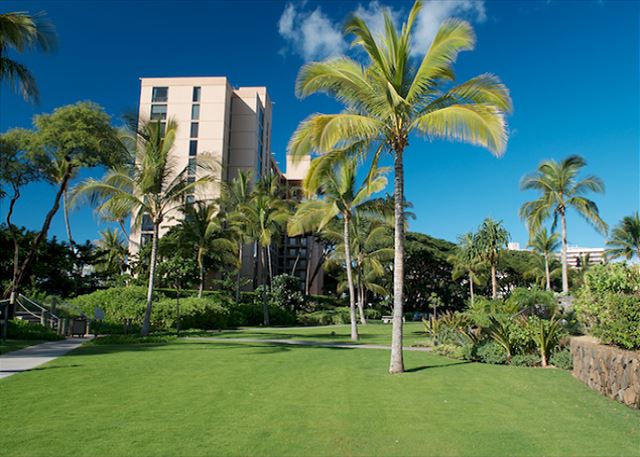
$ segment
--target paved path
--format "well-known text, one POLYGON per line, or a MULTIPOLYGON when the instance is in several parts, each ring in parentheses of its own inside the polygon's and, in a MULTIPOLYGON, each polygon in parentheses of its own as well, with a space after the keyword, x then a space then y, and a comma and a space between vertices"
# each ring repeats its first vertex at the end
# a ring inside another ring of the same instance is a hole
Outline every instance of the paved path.
MULTIPOLYGON (((336 342, 332 343, 320 341, 291 340, 285 339, 271 339, 249 338, 232 338, 210 337, 185 337, 186 340, 202 340, 219 342, 262 343, 301 346, 309 346, 335 348, 375 349, 391 350, 389 346, 372 344, 340 343, 336 342)), ((431 352, 432 348, 428 347, 418 347, 406 346, 402 349, 406 351, 425 352, 431 352)))
POLYGON ((85 342, 90 340, 90 338, 75 338, 63 340, 47 342, 19 350, 0 356, 0 379, 5 378, 19 372, 28 371, 39 366, 55 359, 77 348, 85 342))

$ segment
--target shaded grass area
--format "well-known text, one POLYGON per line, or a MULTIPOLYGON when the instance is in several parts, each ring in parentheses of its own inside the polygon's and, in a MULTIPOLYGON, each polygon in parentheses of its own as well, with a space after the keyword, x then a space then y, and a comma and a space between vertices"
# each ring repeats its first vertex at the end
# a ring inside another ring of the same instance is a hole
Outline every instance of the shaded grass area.
POLYGON ((42 340, 24 340, 8 339, 5 341, 0 343, 0 355, 1 355, 21 349, 34 345, 39 344, 45 342, 42 340))
POLYGON ((508 367, 459 362, 424 353, 406 353, 407 374, 391 376, 386 373, 389 351, 308 347, 284 347, 270 344, 199 341, 176 341, 160 345, 88 345, 33 372, 18 374, 0 382, 0 403, 11 419, 3 422, 2 456, 95 456, 181 455, 270 456, 386 456, 591 455, 640 455, 640 413, 598 395, 561 370, 508 367))
MULTIPOLYGON (((350 325, 331 325, 333 326, 284 328, 270 327, 244 327, 234 331, 208 332, 191 332, 183 335, 192 337, 199 336, 222 338, 283 339, 310 341, 320 341, 324 343, 335 342, 350 342, 350 325)), ((390 345, 391 339, 391 324, 383 324, 379 322, 372 322, 367 325, 359 325, 359 331, 360 337, 359 344, 371 344, 390 345)), ((407 322, 404 326, 403 340, 405 346, 425 344, 426 339, 421 322, 407 322)))

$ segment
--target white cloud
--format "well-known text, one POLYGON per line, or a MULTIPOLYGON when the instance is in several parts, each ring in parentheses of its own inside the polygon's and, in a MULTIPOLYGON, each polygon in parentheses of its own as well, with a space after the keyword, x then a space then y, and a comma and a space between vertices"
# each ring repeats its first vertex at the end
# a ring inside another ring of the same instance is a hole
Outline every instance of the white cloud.
POLYGON ((452 17, 458 17, 481 23, 486 20, 486 12, 484 0, 430 0, 425 2, 414 27, 413 48, 414 54, 421 55, 425 53, 436 34, 439 26, 445 19, 452 17))
MULTIPOLYGON (((281 15, 278 25, 278 31, 287 43, 287 50, 297 53, 306 61, 321 59, 342 54, 348 49, 348 45, 342 33, 342 26, 333 20, 318 7, 312 11, 304 11, 305 2, 298 4, 289 3, 281 15)), ((434 37, 441 22, 450 17, 461 17, 479 23, 486 21, 486 12, 484 0, 426 0, 414 27, 414 54, 420 55, 425 53, 434 37)), ((354 13, 364 19, 376 37, 384 32, 383 10, 388 10, 397 28, 400 26, 409 10, 394 9, 374 0, 365 5, 359 4, 354 13)))
POLYGON ((290 2, 286 7, 278 23, 278 30, 280 34, 287 42, 289 47, 306 60, 316 60, 341 54, 347 48, 340 27, 333 23, 327 15, 318 6, 313 12, 306 12, 299 8, 290 2))

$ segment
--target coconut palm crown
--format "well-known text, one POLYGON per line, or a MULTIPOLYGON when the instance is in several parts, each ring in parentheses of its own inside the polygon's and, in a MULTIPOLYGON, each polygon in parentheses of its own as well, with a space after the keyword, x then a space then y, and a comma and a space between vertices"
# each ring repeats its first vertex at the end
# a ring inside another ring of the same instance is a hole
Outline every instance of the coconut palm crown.
POLYGON ((596 176, 588 176, 579 180, 579 174, 586 165, 585 159, 577 155, 572 155, 559 162, 552 160, 546 160, 541 163, 535 172, 524 177, 521 182, 521 190, 535 190, 540 194, 537 199, 524 203, 520 209, 520 217, 526 221, 530 234, 535 234, 546 220, 553 218, 552 230, 556 227, 559 219, 561 226, 561 235, 562 249, 561 253, 562 269, 562 285, 564 294, 569 293, 568 278, 567 249, 567 231, 566 216, 568 208, 573 208, 600 233, 606 234, 608 229, 607 225, 600 216, 597 204, 585 196, 589 192, 604 193, 604 182, 596 176))
POLYGON ((388 11, 384 13, 384 32, 376 37, 361 17, 353 16, 345 24, 345 34, 353 36, 352 45, 365 53, 365 64, 348 57, 338 57, 305 65, 297 77, 296 94, 301 98, 316 93, 325 93, 344 103, 345 109, 339 114, 314 114, 301 123, 290 140, 289 152, 295 158, 314 152, 327 157, 352 153, 363 145, 374 155, 374 162, 385 151, 394 157, 395 234, 394 245, 394 307, 390 374, 404 371, 402 352, 402 324, 404 261, 404 232, 403 209, 404 195, 403 156, 413 132, 423 134, 429 139, 440 138, 465 142, 485 147, 498 156, 504 152, 507 141, 505 114, 511 110, 511 102, 507 88, 493 74, 483 74, 458 85, 450 86, 456 79, 452 67, 459 53, 473 48, 476 40, 471 26, 465 21, 449 19, 443 22, 424 57, 414 62, 412 36, 413 27, 423 2, 419 0, 414 3, 405 23, 397 29, 388 11))
POLYGON ((610 258, 622 257, 630 261, 635 255, 640 261, 640 217, 637 211, 633 215, 624 217, 620 223, 612 230, 610 238, 606 243, 608 247, 607 254, 610 258))

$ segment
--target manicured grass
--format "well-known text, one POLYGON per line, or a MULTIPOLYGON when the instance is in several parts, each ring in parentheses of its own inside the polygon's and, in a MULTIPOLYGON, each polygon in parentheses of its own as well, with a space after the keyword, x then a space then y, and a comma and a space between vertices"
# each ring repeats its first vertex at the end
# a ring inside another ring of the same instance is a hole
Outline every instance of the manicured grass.
POLYGON ((4 342, 0 342, 0 355, 4 354, 37 344, 45 342, 41 340, 20 340, 8 339, 4 342))
POLYGON ((640 413, 598 395, 563 371, 555 369, 534 369, 464 363, 425 353, 406 352, 407 374, 387 375, 388 350, 285 347, 272 344, 178 340, 164 345, 88 345, 33 372, 17 374, 0 382, 0 403, 3 413, 2 456, 206 456, 214 455, 237 456, 386 456, 605 455, 640 455, 640 413))
MULTIPOLYGON (((205 336, 227 338, 280 339, 327 342, 350 342, 350 325, 332 325, 334 326, 285 328, 269 327, 265 328, 247 327, 232 331, 212 332, 191 334, 188 336, 205 336)), ((383 324, 379 322, 371 322, 367 325, 359 326, 360 344, 369 344, 390 345, 391 337, 391 324, 383 324)), ((404 332, 403 336, 405 346, 424 345, 426 341, 421 322, 407 322, 404 326, 404 332)))

